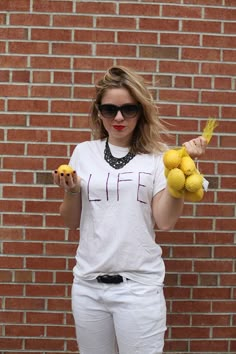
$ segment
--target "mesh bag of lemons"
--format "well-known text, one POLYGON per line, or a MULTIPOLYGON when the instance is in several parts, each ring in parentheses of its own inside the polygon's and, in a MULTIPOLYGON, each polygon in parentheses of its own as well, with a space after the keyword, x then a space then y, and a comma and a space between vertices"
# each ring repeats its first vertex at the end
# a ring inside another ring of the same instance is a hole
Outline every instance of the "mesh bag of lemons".
MULTIPOLYGON (((174 198, 184 198, 184 200, 191 202, 196 202, 201 201, 204 195, 204 190, 203 186, 204 180, 206 181, 203 176, 199 171, 196 166, 194 161, 189 155, 185 147, 177 148, 171 149, 165 152, 163 156, 163 160, 165 167, 165 175, 167 180, 167 184, 169 192, 174 198)), ((209 119, 203 132, 202 136, 209 142, 212 136, 214 128, 218 125, 215 119, 209 119)))

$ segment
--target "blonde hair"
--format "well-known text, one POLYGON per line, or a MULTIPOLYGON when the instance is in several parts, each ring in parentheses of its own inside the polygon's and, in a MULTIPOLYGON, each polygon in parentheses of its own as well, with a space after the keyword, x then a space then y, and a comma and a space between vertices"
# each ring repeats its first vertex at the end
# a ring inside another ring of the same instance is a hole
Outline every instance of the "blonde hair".
POLYGON ((161 134, 168 134, 159 116, 158 109, 155 104, 152 96, 145 83, 143 78, 128 68, 121 66, 113 66, 108 69, 103 78, 99 81, 95 87, 96 91, 96 98, 91 107, 92 133, 95 139, 104 139, 108 137, 108 133, 105 129, 99 115, 97 105, 101 104, 102 98, 107 90, 117 88, 123 88, 127 89, 132 97, 141 105, 142 109, 135 129, 133 135, 130 148, 130 151, 135 154, 160 152, 165 150, 165 145, 162 140, 161 134))

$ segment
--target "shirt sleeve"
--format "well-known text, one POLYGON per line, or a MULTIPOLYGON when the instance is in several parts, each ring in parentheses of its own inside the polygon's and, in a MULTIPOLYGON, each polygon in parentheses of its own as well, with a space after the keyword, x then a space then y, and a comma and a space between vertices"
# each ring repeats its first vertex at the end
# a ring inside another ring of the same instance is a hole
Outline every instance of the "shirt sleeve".
POLYGON ((73 169, 74 170, 78 173, 79 169, 79 145, 77 145, 73 151, 73 152, 70 159, 69 164, 73 169))
POLYGON ((167 183, 166 184, 166 179, 164 173, 164 167, 163 158, 163 154, 162 154, 155 157, 156 166, 155 171, 154 180, 153 193, 153 197, 159 192, 165 188, 167 183))

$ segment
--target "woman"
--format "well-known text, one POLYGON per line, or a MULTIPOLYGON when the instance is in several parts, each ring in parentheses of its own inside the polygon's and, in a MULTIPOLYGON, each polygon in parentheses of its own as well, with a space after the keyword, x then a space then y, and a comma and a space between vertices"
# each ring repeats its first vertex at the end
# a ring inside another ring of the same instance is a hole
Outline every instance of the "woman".
MULTIPOLYGON (((72 292, 72 305, 80 354, 162 354, 166 325, 166 308, 163 293, 163 284, 165 272, 161 248, 155 242, 154 225, 165 231, 172 229, 180 216, 183 208, 183 199, 172 198, 166 187, 162 156, 165 146, 161 139, 161 135, 165 130, 158 116, 158 112, 151 95, 142 78, 132 71, 124 67, 115 66, 110 68, 96 86, 96 98, 92 106, 91 115, 95 140, 78 144, 73 153, 69 163, 75 171, 72 175, 59 175, 54 171, 54 182, 65 190, 64 200, 60 208, 60 212, 67 226, 72 229, 80 228, 80 242, 76 256, 76 262, 72 292)), ((184 144, 192 158, 200 156, 205 152, 206 140, 200 137, 184 144)))

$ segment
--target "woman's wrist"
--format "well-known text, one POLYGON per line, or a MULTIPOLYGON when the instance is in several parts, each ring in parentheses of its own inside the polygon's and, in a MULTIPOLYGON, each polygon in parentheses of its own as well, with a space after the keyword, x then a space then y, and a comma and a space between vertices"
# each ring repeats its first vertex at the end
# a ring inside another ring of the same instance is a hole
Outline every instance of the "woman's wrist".
POLYGON ((80 188, 75 190, 67 189, 66 188, 65 192, 70 195, 76 195, 80 194, 80 188))

